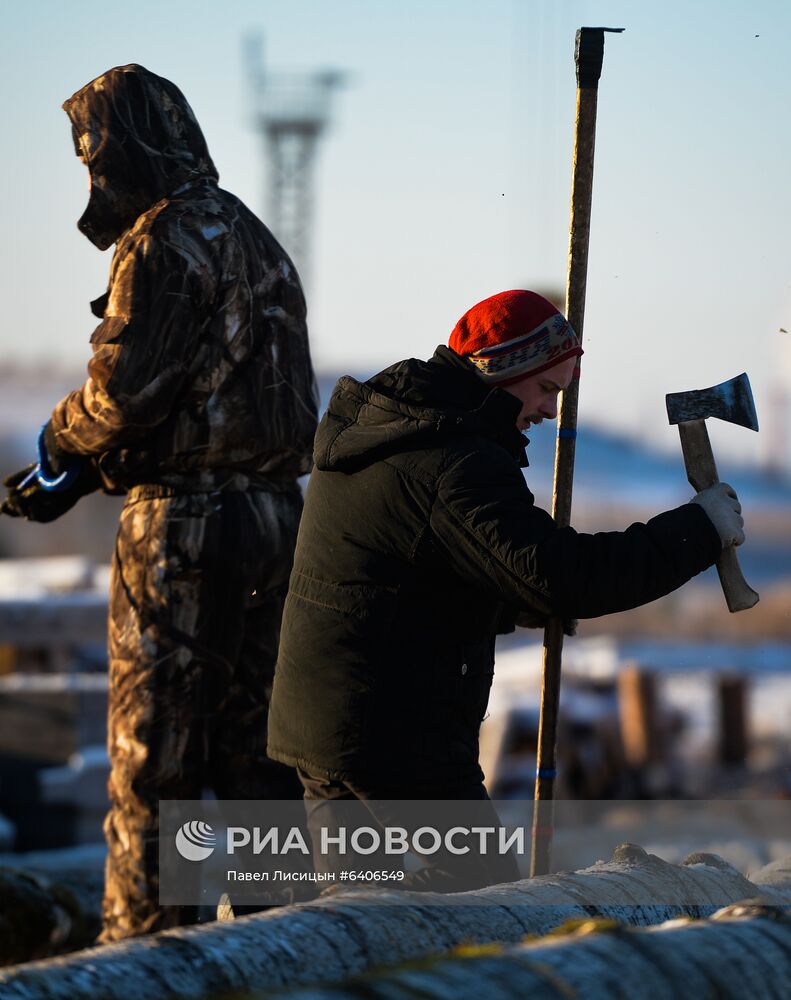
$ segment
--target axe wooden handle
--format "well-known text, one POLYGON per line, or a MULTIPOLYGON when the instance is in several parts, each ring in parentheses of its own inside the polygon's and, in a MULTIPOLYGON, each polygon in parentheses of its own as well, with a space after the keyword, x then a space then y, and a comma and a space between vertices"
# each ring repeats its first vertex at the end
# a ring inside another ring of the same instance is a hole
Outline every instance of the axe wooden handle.
MULTIPOLYGON (((708 434, 704 419, 678 423, 682 449, 688 480, 695 490, 699 492, 719 482, 719 478, 708 434)), ((729 611, 734 612, 751 608, 759 601, 759 595, 749 585, 744 578, 738 560, 735 547, 729 546, 723 549, 716 566, 729 611)))

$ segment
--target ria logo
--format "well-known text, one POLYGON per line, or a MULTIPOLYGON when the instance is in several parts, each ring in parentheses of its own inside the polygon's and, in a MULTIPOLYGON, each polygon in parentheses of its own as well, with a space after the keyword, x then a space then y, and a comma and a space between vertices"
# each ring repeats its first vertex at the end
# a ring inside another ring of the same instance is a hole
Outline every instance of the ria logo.
POLYGON ((210 825, 202 821, 191 821, 182 825, 176 833, 175 842, 177 850, 182 857, 190 861, 204 861, 213 853, 216 843, 216 837, 210 825))

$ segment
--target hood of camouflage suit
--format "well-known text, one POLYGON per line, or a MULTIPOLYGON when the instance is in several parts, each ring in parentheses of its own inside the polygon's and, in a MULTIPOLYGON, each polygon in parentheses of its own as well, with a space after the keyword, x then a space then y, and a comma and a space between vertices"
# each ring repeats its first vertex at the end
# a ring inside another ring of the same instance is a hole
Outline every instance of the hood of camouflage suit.
POLYGON ((107 249, 149 208, 187 181, 200 176, 219 178, 200 127, 185 97, 174 84, 137 64, 114 67, 87 84, 62 105, 70 119, 77 153, 85 158, 91 177, 91 193, 87 208, 78 223, 78 228, 101 250, 107 249))

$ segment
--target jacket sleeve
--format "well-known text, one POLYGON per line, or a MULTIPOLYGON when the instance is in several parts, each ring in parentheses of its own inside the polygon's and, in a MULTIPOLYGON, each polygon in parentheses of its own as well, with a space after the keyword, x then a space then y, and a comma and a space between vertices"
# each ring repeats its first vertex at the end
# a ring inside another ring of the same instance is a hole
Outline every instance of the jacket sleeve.
POLYGON ((57 446, 68 452, 94 456, 144 438, 147 432, 167 418, 185 384, 196 353, 202 323, 208 322, 209 312, 204 303, 197 262, 170 241, 147 232, 119 246, 113 266, 108 301, 103 320, 91 337, 93 351, 85 384, 65 397, 55 408, 50 421, 57 446))
POLYGON ((513 606, 545 616, 558 615, 569 618, 589 618, 637 607, 673 591, 716 561, 722 547, 716 530, 700 505, 687 504, 619 532, 582 534, 569 527, 558 529, 548 512, 536 507, 520 470, 505 456, 482 450, 464 455, 441 475, 430 525, 439 546, 457 573, 470 584, 490 592, 513 606))

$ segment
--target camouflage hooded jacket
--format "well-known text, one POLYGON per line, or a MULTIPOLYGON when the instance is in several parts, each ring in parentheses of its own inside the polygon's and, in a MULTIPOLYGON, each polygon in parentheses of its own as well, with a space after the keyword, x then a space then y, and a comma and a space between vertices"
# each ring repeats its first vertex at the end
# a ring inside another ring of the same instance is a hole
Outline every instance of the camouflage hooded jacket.
POLYGON ((91 337, 93 352, 85 384, 65 397, 55 408, 50 424, 59 448, 95 459, 107 488, 122 491, 139 482, 212 489, 240 473, 251 483, 290 480, 308 471, 318 405, 307 339, 305 298, 294 265, 266 227, 235 197, 217 186, 218 176, 197 121, 178 87, 135 64, 114 68, 85 86, 63 105, 71 121, 76 150, 91 171, 91 197, 78 227, 101 250, 116 242, 107 293, 91 305, 101 322, 91 337))

